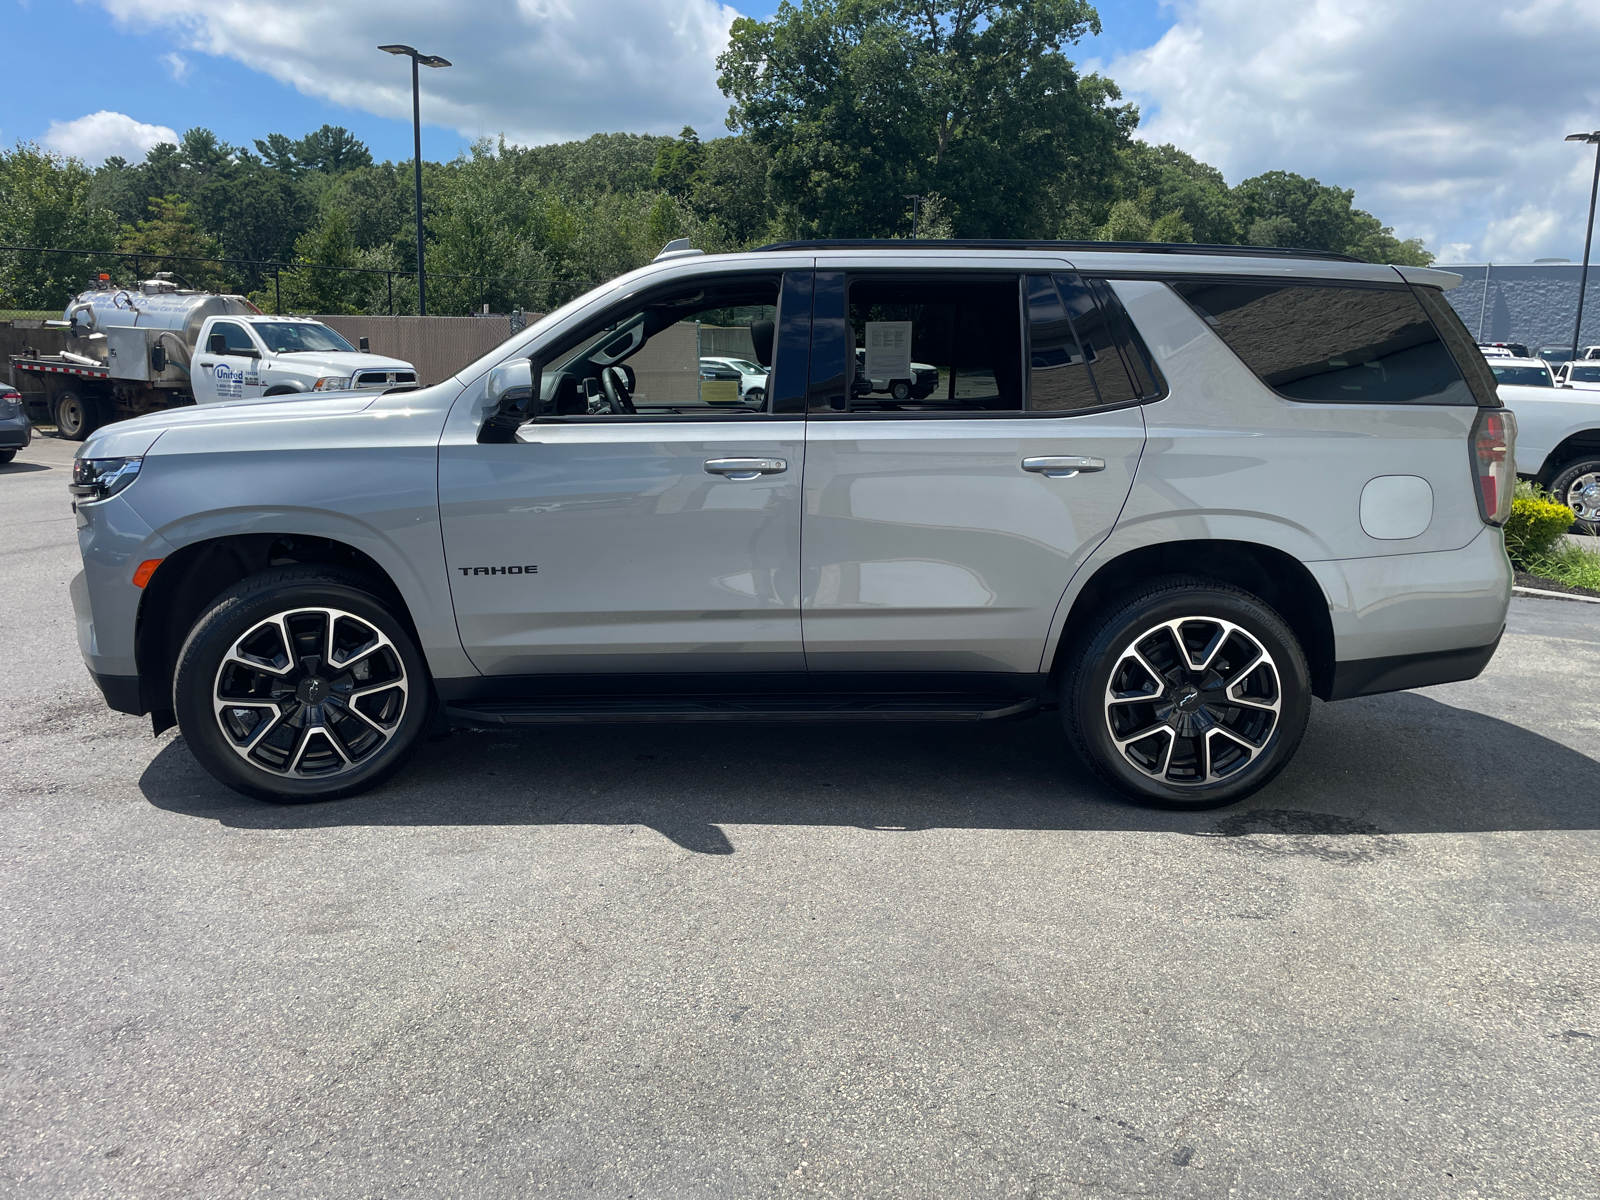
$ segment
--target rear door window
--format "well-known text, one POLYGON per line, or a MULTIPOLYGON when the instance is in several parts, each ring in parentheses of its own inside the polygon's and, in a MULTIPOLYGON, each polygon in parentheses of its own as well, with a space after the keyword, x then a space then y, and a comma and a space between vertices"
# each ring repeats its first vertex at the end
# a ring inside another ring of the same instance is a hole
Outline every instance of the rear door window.
POLYGON ((1159 373, 1115 294, 1104 279, 1086 279, 1070 272, 1028 277, 1029 367, 1028 410, 1033 411, 1068 411, 1136 403, 1162 395, 1159 373))
POLYGON ((1353 285, 1272 281, 1186 279, 1171 282, 1174 289, 1267 386, 1288 399, 1311 402, 1453 404, 1470 405, 1479 403, 1419 297, 1406 285, 1353 285))
MULTIPOLYGON (((1022 410, 1023 373, 1020 282, 1018 276, 928 274, 924 275, 850 275, 846 288, 842 347, 827 341, 828 357, 843 351, 846 385, 837 386, 830 363, 816 361, 821 340, 813 338, 813 412, 912 416, 973 415, 1022 410)), ((828 289, 819 283, 818 313, 828 289)))

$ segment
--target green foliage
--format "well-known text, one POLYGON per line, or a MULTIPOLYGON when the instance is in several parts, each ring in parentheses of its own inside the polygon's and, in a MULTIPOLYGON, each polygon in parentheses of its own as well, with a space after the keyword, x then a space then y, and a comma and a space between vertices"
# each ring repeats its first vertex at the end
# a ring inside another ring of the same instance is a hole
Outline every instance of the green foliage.
POLYGON ((781 226, 808 236, 885 236, 909 233, 911 214, 905 195, 937 191, 948 198, 953 230, 963 236, 1039 236, 1054 232, 1062 206, 1081 193, 1098 194, 1137 115, 1108 80, 1080 78, 1062 50, 1100 27, 1098 15, 1085 0, 805 0, 799 6, 783 0, 772 20, 736 19, 728 50, 718 59, 719 85, 735 101, 728 122, 770 153, 769 187, 781 226))
POLYGON ((1529 574, 1571 587, 1581 588, 1600 594, 1600 553, 1582 548, 1572 543, 1562 543, 1545 552, 1526 555, 1517 565, 1529 574))
MULTIPOLYGON (((19 143, 13 152, 0 151, 0 243, 25 246, 111 249, 118 228, 113 214, 94 200, 91 175, 81 163, 41 149, 30 143, 19 143)), ((110 269, 113 260, 17 252, 0 252, 0 308, 53 308, 57 313, 95 270, 110 269)))
MULTIPOLYGON (((362 308, 352 301, 361 291, 363 281, 359 275, 331 270, 291 270, 280 272, 276 295, 270 286, 250 297, 263 311, 327 315, 361 312, 362 308)), ((350 231, 348 218, 342 208, 330 205, 322 212, 318 225, 300 236, 295 243, 294 262, 332 268, 352 268, 362 266, 350 231)))
POLYGON ((1511 514, 1504 528, 1506 549, 1513 562, 1528 569, 1524 564, 1531 559, 1548 555, 1555 550, 1574 520, 1574 514, 1570 508, 1538 494, 1520 494, 1513 497, 1511 514))
POLYGON ((1320 249, 1350 254, 1369 261, 1424 266, 1434 261, 1419 239, 1399 240, 1372 215, 1353 207, 1354 191, 1323 185, 1317 180, 1282 171, 1271 171, 1242 182, 1232 190, 1238 205, 1238 226, 1246 244, 1320 249))
POLYGON ((172 270, 194 287, 209 290, 224 287, 226 278, 223 268, 217 263, 182 261, 188 259, 214 259, 222 257, 222 247, 218 239, 199 228, 194 219, 191 204, 175 194, 149 200, 149 218, 123 228, 117 247, 120 252, 151 256, 151 261, 139 264, 145 274, 158 270, 172 270))

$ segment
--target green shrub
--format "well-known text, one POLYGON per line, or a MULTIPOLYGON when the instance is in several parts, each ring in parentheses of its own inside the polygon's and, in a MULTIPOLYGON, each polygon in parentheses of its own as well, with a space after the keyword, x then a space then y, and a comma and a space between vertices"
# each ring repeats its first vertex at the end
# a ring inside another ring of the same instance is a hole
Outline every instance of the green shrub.
POLYGON ((1517 565, 1530 574, 1566 585, 1600 593, 1600 553, 1582 548, 1572 543, 1563 543, 1547 553, 1531 555, 1517 565))
POLYGON ((1574 515, 1571 509, 1541 495, 1529 494, 1514 496, 1511 515, 1505 526, 1505 542, 1508 554, 1516 564, 1525 568, 1529 559, 1550 555, 1572 524, 1574 515))

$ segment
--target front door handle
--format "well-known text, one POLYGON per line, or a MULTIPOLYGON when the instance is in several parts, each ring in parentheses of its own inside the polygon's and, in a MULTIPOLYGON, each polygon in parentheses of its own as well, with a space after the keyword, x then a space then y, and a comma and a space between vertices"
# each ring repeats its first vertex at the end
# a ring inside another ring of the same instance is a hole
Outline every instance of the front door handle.
POLYGON ((1023 470, 1042 474, 1049 478, 1069 478, 1081 473, 1089 473, 1103 471, 1106 465, 1103 459, 1095 457, 1066 455, 1033 457, 1022 460, 1021 465, 1023 470))
POLYGON ((704 463, 704 470, 709 473, 723 476, 731 480, 743 481, 756 479, 763 475, 782 473, 787 470, 787 460, 771 458, 723 458, 708 460, 704 463))

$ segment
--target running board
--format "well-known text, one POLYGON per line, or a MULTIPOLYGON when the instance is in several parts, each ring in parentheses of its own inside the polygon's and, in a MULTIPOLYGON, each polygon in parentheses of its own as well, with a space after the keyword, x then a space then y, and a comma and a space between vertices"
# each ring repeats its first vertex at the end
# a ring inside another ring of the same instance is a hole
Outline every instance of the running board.
POLYGON ((1037 699, 1031 697, 949 693, 928 695, 796 695, 574 697, 481 701, 459 701, 447 704, 445 713, 452 726, 496 727, 591 723, 776 722, 972 722, 1030 715, 1041 707, 1037 699))

